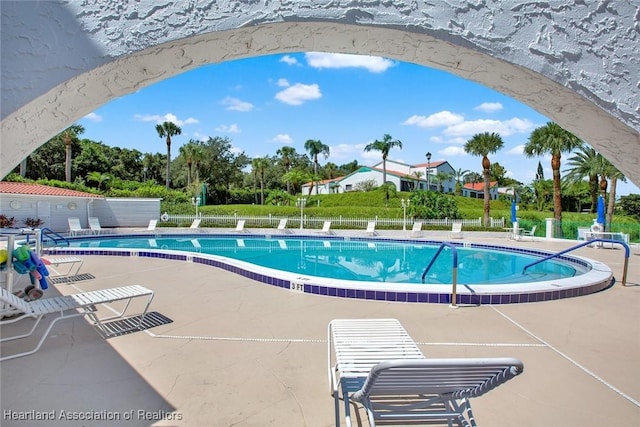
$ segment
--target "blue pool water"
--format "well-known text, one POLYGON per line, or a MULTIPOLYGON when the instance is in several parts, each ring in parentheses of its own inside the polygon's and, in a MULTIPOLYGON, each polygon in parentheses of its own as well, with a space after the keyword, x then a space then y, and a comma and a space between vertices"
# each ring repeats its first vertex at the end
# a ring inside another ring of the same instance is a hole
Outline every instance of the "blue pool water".
MULTIPOLYGON (((422 274, 440 245, 412 242, 344 240, 340 239, 253 237, 218 236, 212 237, 146 236, 125 238, 96 238, 71 241, 71 248, 165 249, 214 255, 238 260, 262 267, 304 275, 326 278, 364 282, 408 283, 413 284, 422 283, 422 274)), ((522 273, 525 266, 536 260, 539 256, 507 251, 466 247, 458 247, 458 284, 485 284, 496 285, 544 281, 574 277, 590 271, 588 266, 551 260, 539 264, 522 273)), ((443 284, 452 283, 452 250, 444 249, 424 280, 429 284, 443 284)))

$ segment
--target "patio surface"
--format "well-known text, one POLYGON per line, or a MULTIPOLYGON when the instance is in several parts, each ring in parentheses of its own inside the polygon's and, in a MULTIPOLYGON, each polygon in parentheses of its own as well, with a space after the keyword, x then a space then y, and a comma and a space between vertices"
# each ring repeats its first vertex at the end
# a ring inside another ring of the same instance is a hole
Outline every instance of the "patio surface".
MULTIPOLYGON (((622 288, 623 249, 582 248, 573 253, 606 263, 613 269, 617 283, 607 290, 589 296, 537 303, 451 308, 446 305, 399 303, 355 300, 304 294, 262 284, 212 267, 187 262, 131 257, 86 256, 81 272, 94 274, 95 279, 50 287, 45 297, 137 283, 156 291, 151 308, 173 322, 135 333, 104 339, 82 318, 59 322, 38 353, 1 363, 1 426, 300 426, 321 427, 334 425, 333 399, 330 395, 327 374, 326 325, 334 318, 398 318, 428 357, 515 357, 524 361, 524 373, 487 394, 471 401, 479 426, 637 426, 640 413, 640 251, 634 247, 629 262, 627 286, 622 288)), ((575 241, 512 242, 493 235, 465 233, 464 241, 536 247, 556 251, 575 245, 575 241)), ((2 344, 2 355, 33 346, 34 339, 2 344)), ((3 328, 5 333, 30 326, 29 319, 3 328)), ((363 410, 354 414, 355 425, 369 426, 363 410)), ((423 233, 430 239, 447 239, 446 235, 423 233)))

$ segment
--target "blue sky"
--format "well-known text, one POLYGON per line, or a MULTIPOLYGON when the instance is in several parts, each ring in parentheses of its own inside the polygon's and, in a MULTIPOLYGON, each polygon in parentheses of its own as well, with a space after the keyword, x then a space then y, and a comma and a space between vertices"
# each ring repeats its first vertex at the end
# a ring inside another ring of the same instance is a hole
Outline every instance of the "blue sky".
MULTIPOLYGON (((110 102, 77 122, 85 127, 84 137, 110 145, 136 149, 142 152, 166 153, 166 144, 156 135, 155 124, 168 120, 180 126, 183 133, 172 140, 172 157, 177 156, 179 148, 191 139, 205 140, 209 137, 229 137, 235 150, 244 151, 250 158, 271 155, 285 145, 292 146, 300 153, 305 153, 304 144, 307 139, 318 139, 330 147, 330 157, 318 159, 321 164, 332 162, 341 165, 355 160, 364 165, 373 165, 381 160, 379 152, 364 152, 363 147, 387 134, 402 142, 403 149, 393 148, 388 158, 410 164, 426 163, 426 152, 432 152, 432 161, 447 160, 453 168, 481 172, 481 159, 464 153, 463 144, 475 134, 486 131, 500 133, 505 143, 503 149, 489 158, 507 169, 509 176, 527 184, 533 182, 539 160, 527 158, 521 152, 532 130, 550 120, 516 100, 475 83, 444 72, 417 65, 378 57, 309 52, 305 53, 271 55, 208 65, 166 80, 110 102)), ((639 189, 631 183, 618 183, 618 194, 640 193, 639 189)), ((544 156, 541 160, 546 178, 551 178, 550 158, 544 156)), ((564 154, 563 169, 569 156, 564 154)))

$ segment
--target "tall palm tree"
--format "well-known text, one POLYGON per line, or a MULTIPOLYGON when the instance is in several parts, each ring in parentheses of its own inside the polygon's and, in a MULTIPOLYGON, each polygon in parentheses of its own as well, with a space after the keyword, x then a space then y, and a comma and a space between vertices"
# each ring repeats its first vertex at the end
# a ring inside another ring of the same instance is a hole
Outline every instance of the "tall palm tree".
POLYGON ((471 139, 467 141, 464 147, 465 152, 477 156, 482 156, 482 161, 484 185, 484 217, 483 222, 485 227, 488 227, 490 214, 490 171, 491 163, 488 157, 489 154, 495 153, 503 147, 504 143, 501 137, 498 133, 493 133, 485 132, 483 133, 475 134, 471 139))
POLYGON ((191 186, 192 176, 192 167, 194 163, 196 155, 197 147, 197 141, 191 139, 188 143, 184 145, 179 148, 180 155, 185 158, 185 163, 187 166, 187 186, 191 186))
MULTIPOLYGON (((285 170, 285 174, 289 172, 291 168, 292 159, 296 152, 295 148, 290 146, 284 146, 276 151, 276 154, 281 157, 281 163, 285 170)), ((291 182, 287 180, 286 184, 288 193, 291 193, 291 182)))
MULTIPOLYGON (((330 147, 324 144, 319 140, 310 140, 305 141, 304 147, 309 153, 313 159, 314 165, 314 180, 317 179, 318 173, 317 174, 318 162, 318 155, 323 154, 327 158, 330 153, 330 147)), ((316 184, 316 196, 318 193, 318 187, 316 184)))
POLYGON ((166 138, 167 152, 166 179, 166 189, 169 189, 170 185, 170 174, 171 152, 171 138, 176 135, 181 135, 181 128, 169 121, 166 121, 161 124, 156 125, 156 130, 160 138, 166 138))
POLYGON ((256 158, 252 160, 252 165, 254 176, 258 178, 260 182, 261 201, 261 205, 264 205, 264 184, 265 172, 270 165, 269 159, 265 157, 261 158, 256 158))
POLYGON ((84 133, 84 127, 80 125, 74 124, 63 131, 59 135, 59 137, 65 145, 65 178, 66 182, 72 182, 72 146, 73 142, 77 141, 80 134, 84 133))
POLYGON ((592 148, 584 144, 578 148, 579 151, 575 152, 573 157, 569 158, 567 164, 569 168, 562 172, 567 172, 564 179, 570 182, 576 182, 581 181, 584 177, 588 177, 589 181, 589 190, 591 198, 591 213, 594 213, 596 209, 598 193, 598 176, 600 172, 602 163, 597 152, 592 148))
POLYGON ((386 160, 388 156, 390 149, 396 147, 402 149, 402 142, 398 140, 393 140, 389 134, 384 134, 382 141, 376 140, 369 144, 364 147, 364 151, 368 152, 373 150, 382 152, 383 168, 383 185, 385 185, 387 181, 386 176, 386 160))
POLYGON ((553 188, 554 214, 556 228, 555 233, 556 237, 562 237, 562 228, 561 179, 560 172, 562 152, 570 152, 581 146, 583 143, 580 139, 554 122, 549 122, 544 126, 537 128, 533 131, 524 147, 524 154, 528 157, 532 157, 541 156, 545 154, 551 154, 551 165, 553 177, 553 188))

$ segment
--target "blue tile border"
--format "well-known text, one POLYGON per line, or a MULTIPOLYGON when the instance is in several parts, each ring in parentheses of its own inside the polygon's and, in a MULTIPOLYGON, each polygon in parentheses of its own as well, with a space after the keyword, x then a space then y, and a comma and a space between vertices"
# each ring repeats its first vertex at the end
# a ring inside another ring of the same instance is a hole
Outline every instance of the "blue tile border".
MULTIPOLYGON (((265 284, 291 290, 291 281, 289 280, 258 273, 195 253, 183 254, 168 253, 145 249, 123 250, 84 248, 76 250, 70 249, 44 248, 43 253, 50 255, 87 255, 110 256, 133 256, 180 261, 188 261, 222 269, 265 284)), ((451 294, 423 292, 369 290, 337 287, 304 282, 303 293, 324 296, 379 301, 413 303, 451 304, 451 294)), ((586 295, 604 290, 613 284, 615 279, 605 281, 578 288, 562 289, 551 291, 535 291, 523 293, 489 294, 457 294, 457 304, 470 305, 491 305, 525 303, 547 301, 586 295)), ((547 251, 472 243, 448 242, 460 247, 465 246, 473 248, 496 250, 546 256, 553 253, 547 251)), ((341 240, 364 241, 387 243, 411 243, 427 245, 440 245, 441 241, 432 241, 401 239, 374 239, 362 237, 352 237, 347 239, 337 236, 322 236, 319 240, 341 240)), ((168 234, 156 235, 142 234, 140 235, 126 235, 128 237, 155 237, 186 238, 192 235, 183 234, 168 234)), ((558 259, 590 267, 587 261, 569 256, 557 256, 558 259)), ((252 235, 233 236, 245 239, 254 238, 271 239, 276 235, 252 235)), ((96 236, 89 239, 123 239, 125 235, 110 235, 112 236, 96 236)), ((193 235, 199 237, 229 237, 228 234, 208 234, 206 235, 193 235)), ((312 239, 315 237, 287 235, 286 239, 312 239)))

